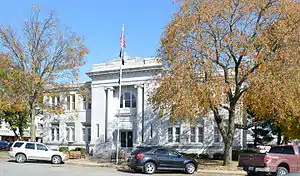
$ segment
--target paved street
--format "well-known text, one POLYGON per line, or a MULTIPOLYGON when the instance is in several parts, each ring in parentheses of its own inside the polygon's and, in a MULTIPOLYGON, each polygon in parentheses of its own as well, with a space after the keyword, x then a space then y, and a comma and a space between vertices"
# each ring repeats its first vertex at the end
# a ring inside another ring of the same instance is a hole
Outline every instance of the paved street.
MULTIPOLYGON (((5 175, 14 176, 40 176, 38 175, 45 176, 64 176, 68 175, 75 176, 97 176, 101 175, 106 176, 129 175, 142 175, 144 174, 135 173, 128 171, 119 171, 115 169, 102 167, 87 167, 75 165, 70 165, 66 164, 60 165, 53 165, 49 163, 42 163, 32 162, 21 164, 16 163, 12 160, 5 158, 0 158, 0 176, 7 176, 5 175)), ((182 173, 159 173, 157 174, 153 174, 159 176, 186 175, 182 173)), ((216 176, 221 175, 225 174, 208 174, 200 173, 196 175, 216 176)), ((228 176, 233 174, 229 174, 228 176)))

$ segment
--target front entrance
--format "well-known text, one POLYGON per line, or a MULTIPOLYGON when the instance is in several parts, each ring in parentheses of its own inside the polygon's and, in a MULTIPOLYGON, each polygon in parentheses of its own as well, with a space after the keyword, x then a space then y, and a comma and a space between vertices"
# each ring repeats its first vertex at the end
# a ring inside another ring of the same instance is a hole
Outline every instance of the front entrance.
POLYGON ((133 142, 132 131, 121 131, 120 133, 120 137, 121 147, 133 147, 133 142))

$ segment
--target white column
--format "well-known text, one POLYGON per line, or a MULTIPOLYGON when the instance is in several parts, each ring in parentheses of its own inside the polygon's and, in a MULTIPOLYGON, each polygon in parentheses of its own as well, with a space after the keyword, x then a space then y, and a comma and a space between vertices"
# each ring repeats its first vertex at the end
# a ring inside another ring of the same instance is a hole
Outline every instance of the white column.
POLYGON ((58 105, 57 104, 57 96, 55 96, 54 99, 54 104, 55 102, 54 106, 58 105))
POLYGON ((137 145, 141 145, 142 143, 142 116, 143 100, 143 86, 141 85, 136 85, 135 88, 137 88, 137 98, 136 96, 137 102, 137 109, 136 122, 135 120, 136 126, 135 124, 136 128, 136 132, 133 132, 133 134, 136 134, 135 140, 136 138, 136 143, 137 145))
POLYGON ((92 85, 92 101, 91 120, 91 144, 99 143, 100 141, 100 143, 104 142, 104 138, 105 118, 105 105, 106 99, 104 87, 95 85, 92 85), (98 139, 97 134, 97 124, 99 124, 99 133, 100 131, 99 138, 101 139, 98 139))
POLYGON ((83 141, 84 140, 81 140, 82 133, 81 132, 82 124, 80 123, 80 119, 78 118, 76 118, 75 123, 75 131, 74 129, 75 135, 75 142, 79 142, 79 143, 83 141))
POLYGON ((114 104, 113 99, 113 91, 114 91, 113 87, 106 88, 107 90, 107 105, 106 103, 107 109, 107 116, 105 129, 107 137, 106 135, 107 142, 108 141, 112 141, 113 139, 113 128, 114 130, 113 125, 115 124, 112 124, 114 118, 113 115, 113 108, 114 104))
POLYGON ((73 96, 72 97, 70 93, 69 98, 70 96, 70 104, 69 104, 71 112, 73 109, 72 108, 73 96))

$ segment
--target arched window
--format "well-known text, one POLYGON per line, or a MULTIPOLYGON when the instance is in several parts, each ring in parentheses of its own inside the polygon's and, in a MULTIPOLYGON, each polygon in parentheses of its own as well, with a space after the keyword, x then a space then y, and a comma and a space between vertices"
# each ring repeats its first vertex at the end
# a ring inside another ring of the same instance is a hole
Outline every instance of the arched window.
POLYGON ((136 108, 136 99, 135 95, 131 92, 124 92, 121 96, 120 104, 120 108, 136 108))

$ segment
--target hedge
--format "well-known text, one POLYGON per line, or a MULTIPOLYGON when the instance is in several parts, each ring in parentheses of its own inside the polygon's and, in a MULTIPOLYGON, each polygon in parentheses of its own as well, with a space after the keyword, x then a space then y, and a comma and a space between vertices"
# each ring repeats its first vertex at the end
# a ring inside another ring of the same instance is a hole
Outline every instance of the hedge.
POLYGON ((201 159, 208 159, 209 157, 209 155, 208 154, 204 154, 190 153, 180 153, 185 157, 194 159, 198 159, 196 160, 201 159))
POLYGON ((67 147, 59 147, 59 151, 62 152, 68 152, 69 150, 69 148, 67 147))
POLYGON ((77 147, 76 148, 71 150, 72 151, 80 151, 82 155, 83 154, 87 154, 87 152, 85 148, 77 147))
MULTIPOLYGON (((260 153, 259 150, 251 149, 244 149, 240 150, 232 150, 232 160, 234 161, 238 161, 238 156, 242 153, 260 153)), ((213 155, 213 159, 218 160, 223 160, 224 156, 224 154, 222 153, 216 153, 213 155)))

